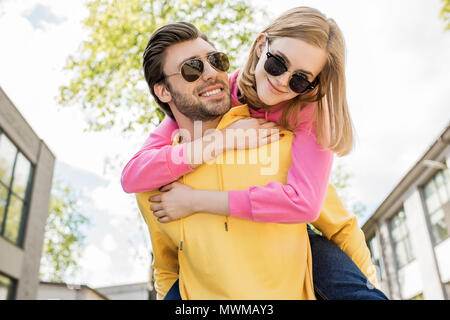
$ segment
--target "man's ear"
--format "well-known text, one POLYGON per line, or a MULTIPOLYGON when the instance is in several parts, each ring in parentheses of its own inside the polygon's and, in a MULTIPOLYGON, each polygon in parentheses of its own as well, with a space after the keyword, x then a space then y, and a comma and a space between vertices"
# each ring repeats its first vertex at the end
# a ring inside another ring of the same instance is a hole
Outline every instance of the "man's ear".
POLYGON ((155 94, 159 99, 161 101, 165 103, 167 103, 171 101, 172 99, 171 94, 164 82, 157 82, 153 87, 155 94))
POLYGON ((257 57, 260 58, 265 48, 266 35, 262 33, 260 34, 259 34, 256 40, 256 46, 255 48, 257 57))

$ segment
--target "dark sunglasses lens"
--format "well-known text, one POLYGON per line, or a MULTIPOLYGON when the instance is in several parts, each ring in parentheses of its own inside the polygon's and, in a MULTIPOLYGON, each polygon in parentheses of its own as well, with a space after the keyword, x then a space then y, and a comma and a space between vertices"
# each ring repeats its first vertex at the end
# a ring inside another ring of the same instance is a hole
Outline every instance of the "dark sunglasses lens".
POLYGON ((208 56, 208 60, 211 65, 216 69, 224 72, 228 71, 229 67, 229 62, 228 58, 226 54, 220 52, 216 52, 208 56))
POLYGON ((303 93, 309 89, 310 83, 305 77, 304 75, 298 74, 294 74, 291 78, 289 85, 292 91, 296 92, 297 93, 303 93))
POLYGON ((204 66, 202 61, 197 59, 193 59, 186 61, 183 65, 181 69, 181 73, 184 79, 189 82, 193 82, 197 80, 201 75, 203 71, 204 66))
POLYGON ((276 76, 278 76, 286 72, 286 67, 279 61, 274 57, 272 56, 268 56, 264 65, 264 67, 265 71, 271 75, 276 76))

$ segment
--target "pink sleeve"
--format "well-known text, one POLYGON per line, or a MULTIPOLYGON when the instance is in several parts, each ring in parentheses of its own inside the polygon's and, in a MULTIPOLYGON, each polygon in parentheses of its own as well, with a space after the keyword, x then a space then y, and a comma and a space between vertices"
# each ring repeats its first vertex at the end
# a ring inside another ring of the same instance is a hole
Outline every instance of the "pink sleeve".
POLYGON ((246 190, 229 191, 230 216, 260 222, 289 223, 298 223, 311 222, 317 219, 326 196, 328 182, 333 160, 333 151, 325 150, 316 142, 314 129, 308 130, 309 126, 305 122, 296 132, 292 144, 292 161, 285 186, 279 182, 271 182, 264 186, 253 186, 246 190))
POLYGON ((166 116, 159 126, 152 132, 145 142, 142 148, 132 158, 123 169, 121 177, 121 182, 123 190, 127 193, 135 193, 153 190, 176 180, 181 176, 192 170, 186 157, 186 144, 172 146, 172 134, 178 129, 178 125, 170 117, 166 116))

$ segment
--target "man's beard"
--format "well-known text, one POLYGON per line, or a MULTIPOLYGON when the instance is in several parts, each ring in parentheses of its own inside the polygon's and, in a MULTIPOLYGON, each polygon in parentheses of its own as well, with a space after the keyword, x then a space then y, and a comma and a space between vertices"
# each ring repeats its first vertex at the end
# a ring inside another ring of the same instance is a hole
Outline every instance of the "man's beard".
POLYGON ((194 95, 188 93, 184 94, 176 91, 168 84, 167 85, 172 97, 173 102, 179 111, 184 115, 193 121, 208 121, 216 119, 218 117, 223 115, 228 112, 231 106, 231 99, 229 94, 224 87, 225 94, 223 98, 214 102, 212 101, 206 104, 196 99, 194 95))

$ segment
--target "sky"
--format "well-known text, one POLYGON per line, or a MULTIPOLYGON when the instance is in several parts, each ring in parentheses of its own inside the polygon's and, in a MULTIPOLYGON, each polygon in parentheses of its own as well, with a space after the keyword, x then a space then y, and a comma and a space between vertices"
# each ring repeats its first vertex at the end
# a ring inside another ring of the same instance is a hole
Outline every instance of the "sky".
MULTIPOLYGON (((83 131, 88 117, 79 107, 61 108, 55 103, 59 85, 67 84, 67 75, 62 70, 68 56, 75 53, 81 43, 88 36, 80 21, 88 15, 83 1, 39 0, 0 0, 0 85, 40 138, 44 140, 56 157, 55 176, 68 182, 84 196, 80 200, 81 210, 92 220, 87 232, 86 246, 80 262, 81 271, 73 281, 95 287, 148 281, 151 245, 145 224, 140 216, 133 196, 124 193, 120 185, 121 169, 146 139, 148 132, 125 138, 114 131, 96 133, 83 131)), ((255 1, 255 5, 267 8, 272 19, 286 10, 299 5, 315 7, 336 21, 342 30, 346 41, 346 70, 348 102, 356 133, 356 146, 351 154, 342 158, 335 158, 335 163, 341 163, 352 175, 349 192, 354 199, 366 205, 368 214, 359 221, 361 225, 386 197, 450 122, 450 31, 444 31, 445 24, 439 17, 441 0, 351 1, 278 1, 275 7, 269 0, 255 1)))

